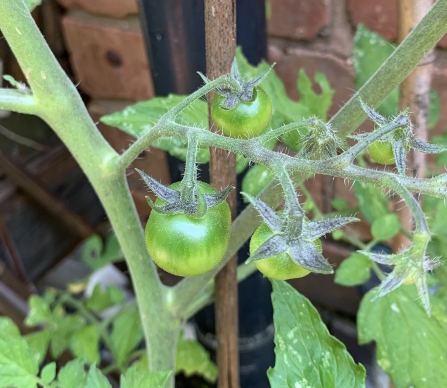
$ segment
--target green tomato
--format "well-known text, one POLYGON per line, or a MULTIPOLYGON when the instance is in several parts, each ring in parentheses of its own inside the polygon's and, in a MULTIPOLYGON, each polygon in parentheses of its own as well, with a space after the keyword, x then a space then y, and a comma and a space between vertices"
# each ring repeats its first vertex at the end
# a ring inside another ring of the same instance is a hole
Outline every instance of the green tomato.
POLYGON ((368 147, 368 151, 373 161, 380 164, 387 165, 391 164, 395 164, 395 158, 391 142, 375 141, 368 147))
MULTIPOLYGON (((256 268, 267 277, 278 280, 285 280, 304 277, 310 273, 310 271, 302 267, 294 262, 287 253, 281 253, 281 254, 268 258, 254 261, 256 268)), ((255 231, 250 241, 250 253, 254 253, 261 245, 273 235, 273 233, 267 225, 268 224, 263 223, 255 231)), ((321 253, 322 249, 321 241, 318 239, 312 242, 321 253)))
POLYGON ((212 104, 211 113, 213 121, 219 130, 220 130, 227 136, 235 138, 244 138, 246 139, 258 136, 264 132, 271 119, 272 113, 272 104, 270 99, 266 92, 261 87, 255 87, 253 91, 253 97, 251 101, 245 102, 240 102, 234 109, 225 109, 220 106, 226 98, 216 93, 212 104))
MULTIPOLYGON (((221 261, 226 251, 228 246, 231 223, 231 213, 228 205, 225 201, 207 210, 204 217, 197 219, 184 214, 164 214, 152 211, 148 220, 145 231, 145 236, 147 248, 155 263, 167 272, 179 276, 197 276, 207 273, 221 261)), ((212 194, 218 192, 214 187, 199 181, 199 191, 204 194, 212 194)), ((180 189, 180 181, 169 186, 174 189, 180 189)), ((157 199, 155 204, 161 206, 166 204, 163 200, 157 199)))

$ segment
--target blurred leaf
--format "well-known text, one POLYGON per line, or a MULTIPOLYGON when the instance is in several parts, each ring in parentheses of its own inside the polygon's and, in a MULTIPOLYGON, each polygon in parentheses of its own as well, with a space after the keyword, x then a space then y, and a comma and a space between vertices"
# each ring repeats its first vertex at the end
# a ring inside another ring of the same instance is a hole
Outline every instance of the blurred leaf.
POLYGON ((81 254, 82 260, 94 271, 109 264, 123 260, 123 255, 119 243, 115 234, 114 233, 110 233, 107 238, 104 250, 101 238, 96 235, 91 237, 85 241, 81 254))
POLYGON ((33 295, 29 298, 28 302, 30 310, 25 320, 25 324, 28 326, 35 326, 41 323, 45 323, 50 322, 53 318, 50 308, 49 304, 41 297, 37 295, 33 295))
POLYGON ((44 383, 48 384, 52 382, 54 379, 56 375, 56 364, 54 361, 44 366, 41 372, 41 377, 44 383))
POLYGON ((112 345, 112 351, 116 364, 120 366, 124 366, 126 365, 131 352, 136 348, 143 339, 143 334, 141 326, 139 314, 137 310, 129 311, 120 312, 116 318, 112 321, 112 331, 110 337, 112 345))
POLYGON ((18 336, 0 333, 0 387, 29 388, 34 388, 37 386, 36 382, 36 378, 38 371, 37 361, 31 352, 25 340, 18 336))
POLYGON ((82 330, 85 325, 85 320, 79 315, 72 314, 59 318, 57 321, 53 322, 50 328, 51 332, 50 345, 50 353, 55 359, 59 358, 62 353, 66 350, 70 342, 72 335, 78 331, 82 330))
POLYGON ((18 327, 9 317, 1 316, 0 317, 0 334, 5 335, 17 337, 20 337, 20 331, 18 327))
POLYGON ((81 358, 85 358, 86 362, 90 364, 98 364, 100 361, 99 345, 100 337, 100 333, 97 327, 93 325, 87 325, 80 330, 75 332, 71 337, 70 342, 70 348, 75 357, 81 358))
POLYGON ((430 92, 429 111, 428 116, 428 120, 427 125, 429 130, 430 129, 434 127, 438 121, 440 116, 440 100, 439 95, 435 89, 431 89, 430 92))
POLYGON ((393 237, 398 233, 400 229, 400 225, 399 218, 396 214, 387 214, 375 219, 374 220, 371 226, 371 232, 374 238, 380 241, 387 240, 393 237))
POLYGON ((41 365, 44 360, 47 353, 50 340, 50 332, 47 328, 43 330, 28 334, 23 337, 27 343, 29 347, 31 352, 37 361, 38 365, 41 365))
POLYGON ((359 344, 365 344, 375 340, 377 347, 377 360, 382 369, 391 377, 395 388, 407 388, 411 386, 417 388, 440 387, 445 386, 447 379, 447 370, 445 366, 447 351, 447 312, 445 307, 440 301, 433 297, 431 298, 432 310, 432 318, 428 317, 419 300, 415 286, 402 286, 389 294, 372 302, 375 295, 375 289, 368 292, 362 300, 357 320, 359 335, 359 344))
POLYGON ((275 340, 276 346, 275 350, 276 358, 275 367, 267 372, 272 388, 299 387, 325 388, 330 387, 348 387, 353 388, 365 386, 365 370, 363 366, 355 363, 343 344, 338 340, 330 335, 326 326, 322 321, 317 311, 307 299, 285 282, 272 280, 273 288, 272 298, 274 310, 275 340))
POLYGON ((87 380, 87 373, 85 372, 84 363, 85 363, 83 359, 76 359, 69 362, 60 370, 58 374, 58 378, 59 388, 84 388, 86 384, 87 380))
MULTIPOLYGON (((434 136, 432 139, 432 143, 438 145, 445 147, 447 147, 447 131, 446 131, 440 136, 434 136)), ((435 160, 437 165, 445 167, 446 165, 447 167, 447 150, 436 155, 435 160)))
POLYGON ((356 198, 361 212, 369 223, 372 224, 374 220, 390 213, 388 206, 388 200, 380 189, 372 184, 356 181, 353 186, 354 188, 356 198))
POLYGON ((145 370, 138 370, 135 365, 126 370, 125 375, 121 375, 120 388, 164 388, 172 371, 167 371, 156 372, 145 370))
POLYGON ((303 69, 300 69, 297 81, 297 87, 300 97, 300 103, 307 107, 311 115, 314 115, 324 121, 327 121, 327 113, 332 104, 332 98, 335 91, 331 88, 327 79, 323 73, 316 71, 314 77, 316 82, 320 87, 322 92, 318 94, 313 91, 312 82, 303 69))
MULTIPOLYGON (((242 183, 241 187, 242 191, 249 194, 254 197, 257 197, 264 189, 275 177, 275 176, 272 170, 262 165, 257 164, 251 167, 242 179, 242 183)), ((248 200, 243 196, 243 201, 248 204, 248 200)))
POLYGON ((119 287, 113 286, 108 286, 103 289, 103 288, 100 284, 96 284, 92 293, 90 297, 87 299, 86 304, 87 308, 96 312, 101 312, 115 305, 123 303, 125 298, 123 291, 119 287))
POLYGON ((198 342, 193 340, 184 339, 182 334, 180 334, 177 350, 176 361, 176 372, 183 372, 187 377, 195 374, 203 376, 208 381, 214 383, 217 378, 217 367, 213 361, 211 361, 210 356, 206 349, 198 342))
POLYGON ((355 286, 363 283, 370 279, 370 275, 371 261, 365 256, 359 253, 353 252, 347 259, 343 260, 341 264, 337 270, 335 276, 335 283, 345 286, 355 286))
POLYGON ((90 368, 87 378, 87 382, 86 383, 85 388, 112 388, 111 384, 109 382, 106 377, 102 374, 102 372, 92 365, 90 368))
POLYGON ((334 209, 338 211, 342 211, 348 209, 348 205, 346 201, 344 199, 338 198, 334 198, 336 199, 331 200, 331 204, 334 209))

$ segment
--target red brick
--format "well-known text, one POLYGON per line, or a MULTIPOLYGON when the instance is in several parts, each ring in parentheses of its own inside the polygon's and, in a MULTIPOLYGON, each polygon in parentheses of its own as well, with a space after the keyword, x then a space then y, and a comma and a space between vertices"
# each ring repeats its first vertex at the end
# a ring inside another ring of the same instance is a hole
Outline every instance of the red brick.
POLYGON ((321 30, 329 24, 330 16, 330 0, 270 0, 271 6, 271 17, 268 21, 268 30, 271 35, 303 40, 311 40, 316 37, 321 30))
POLYGON ((123 17, 132 14, 138 14, 138 9, 136 0, 65 0, 57 0, 59 4, 66 8, 71 9, 80 8, 84 10, 89 12, 106 16, 117 17, 123 17))
POLYGON ((120 19, 112 19, 104 17, 96 17, 82 11, 75 10, 70 12, 63 20, 64 33, 71 61, 76 77, 80 83, 79 88, 94 98, 111 98, 131 100, 142 100, 151 98, 154 94, 143 37, 137 16, 120 19))
POLYGON ((285 54, 272 45, 269 49, 269 59, 276 62, 275 71, 284 83, 288 94, 292 99, 297 100, 299 98, 296 86, 297 74, 302 67, 308 76, 313 78, 316 71, 324 73, 328 79, 331 86, 335 91, 332 107, 329 112, 330 116, 334 115, 339 108, 354 94, 354 72, 352 67, 348 62, 328 53, 324 53, 303 49, 289 49, 285 54))
POLYGON ((379 34, 386 39, 390 41, 397 41, 397 31, 398 15, 397 17, 398 4, 397 0, 376 0, 372 1, 358 0, 350 0, 349 4, 349 8, 352 21, 355 26, 360 23, 364 24, 369 29, 379 34))

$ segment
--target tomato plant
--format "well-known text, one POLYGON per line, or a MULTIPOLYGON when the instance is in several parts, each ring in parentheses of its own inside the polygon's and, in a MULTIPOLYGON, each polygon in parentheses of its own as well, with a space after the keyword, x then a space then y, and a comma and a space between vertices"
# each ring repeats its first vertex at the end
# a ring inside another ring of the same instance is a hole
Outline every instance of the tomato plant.
MULTIPOLYGON (((179 276, 197 276, 208 272, 222 260, 228 245, 231 222, 231 216, 228 204, 224 201, 208 210, 203 217, 197 218, 184 214, 164 214, 152 210, 145 229, 146 245, 151 256, 156 264, 169 273, 179 276)), ((213 194, 218 192, 214 187, 199 181, 199 190, 204 194, 213 194)), ((180 189, 180 181, 168 186, 173 189, 180 189)), ((167 204, 159 197, 154 204, 161 206, 167 204)))
POLYGON ((222 131, 227 136, 235 138, 244 138, 246 139, 258 136, 265 131, 270 121, 272 113, 272 104, 270 98, 261 87, 254 87, 251 101, 241 101, 236 107, 229 109, 222 107, 226 97, 220 95, 216 93, 212 105, 211 114, 214 122, 218 129, 222 131))
POLYGON ((370 145, 367 149, 373 161, 380 164, 387 165, 391 164, 395 164, 395 158, 392 145, 390 142, 382 141, 376 141, 370 145))
MULTIPOLYGON (((304 277, 312 272, 295 263, 287 253, 283 252, 273 257, 254 261, 254 263, 257 269, 268 278, 279 280, 285 280, 304 277)), ((262 223, 255 231, 250 241, 250 253, 254 253, 259 247, 273 235, 273 233, 266 223, 262 223)), ((321 253, 322 249, 321 241, 318 239, 312 242, 321 253)))
MULTIPOLYGON (((244 177, 242 181, 242 191, 251 195, 255 197, 259 195, 264 188, 274 179, 274 175, 272 171, 266 167, 262 165, 256 165, 251 167, 244 177)), ((244 196, 244 202, 249 202, 244 196)))

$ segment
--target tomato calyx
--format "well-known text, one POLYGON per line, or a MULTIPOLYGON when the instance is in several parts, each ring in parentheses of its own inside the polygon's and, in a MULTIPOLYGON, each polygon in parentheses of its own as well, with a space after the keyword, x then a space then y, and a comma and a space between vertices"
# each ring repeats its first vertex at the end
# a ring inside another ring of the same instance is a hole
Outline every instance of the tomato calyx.
MULTIPOLYGON (((257 77, 247 82, 244 81, 239 71, 236 58, 235 57, 232 63, 231 71, 229 76, 233 79, 238 87, 232 87, 230 83, 216 88, 215 92, 224 97, 226 97, 219 107, 229 110, 234 109, 239 103, 252 101, 255 97, 255 87, 259 85, 267 76, 275 64, 275 63, 266 71, 257 77)), ((211 82, 207 77, 200 73, 199 74, 206 84, 207 83, 211 82)))
MULTIPOLYGON (((400 175, 406 175, 406 157, 407 153, 410 148, 420 152, 429 154, 434 153, 439 153, 447 150, 446 148, 428 143, 416 137, 408 115, 408 110, 403 111, 393 118, 387 118, 381 115, 376 111, 370 108, 360 99, 360 103, 362 108, 372 121, 379 126, 375 132, 367 134, 357 134, 350 137, 358 141, 359 149, 366 149, 379 143, 387 143, 391 145, 397 169, 400 175), (377 136, 377 131, 383 131, 385 134, 377 136)), ((386 162, 393 158, 384 157, 385 164, 391 164, 386 162)))
POLYGON ((242 193, 261 215, 264 221, 274 234, 267 240, 254 252, 250 256, 246 263, 257 260, 267 259, 286 252, 294 262, 300 266, 312 272, 327 274, 333 273, 332 267, 315 246, 314 241, 325 235, 350 223, 359 221, 359 219, 352 217, 339 217, 316 221, 309 221, 304 215, 300 216, 294 217, 293 222, 295 223, 294 228, 290 226, 287 217, 283 218, 266 204, 262 201, 253 197, 246 193, 242 193))
POLYGON ((190 187, 181 186, 180 190, 173 189, 165 186, 140 170, 136 169, 150 190, 167 204, 162 206, 156 205, 149 196, 145 196, 150 207, 156 212, 166 214, 185 214, 195 218, 201 218, 206 214, 207 210, 216 206, 225 201, 233 186, 229 186, 225 189, 214 194, 203 194, 200 190, 196 180, 190 187))
POLYGON ((415 233, 413 237, 413 242, 411 246, 401 252, 394 254, 380 254, 368 251, 357 251, 361 254, 378 263, 394 266, 393 270, 380 285, 376 294, 373 300, 383 296, 394 290, 407 281, 413 280, 418 290, 419 295, 423 305, 430 316, 430 305, 428 288, 427 284, 426 273, 431 271, 441 264, 440 258, 429 258, 426 253, 428 244, 430 240, 430 234, 426 233, 415 233))

